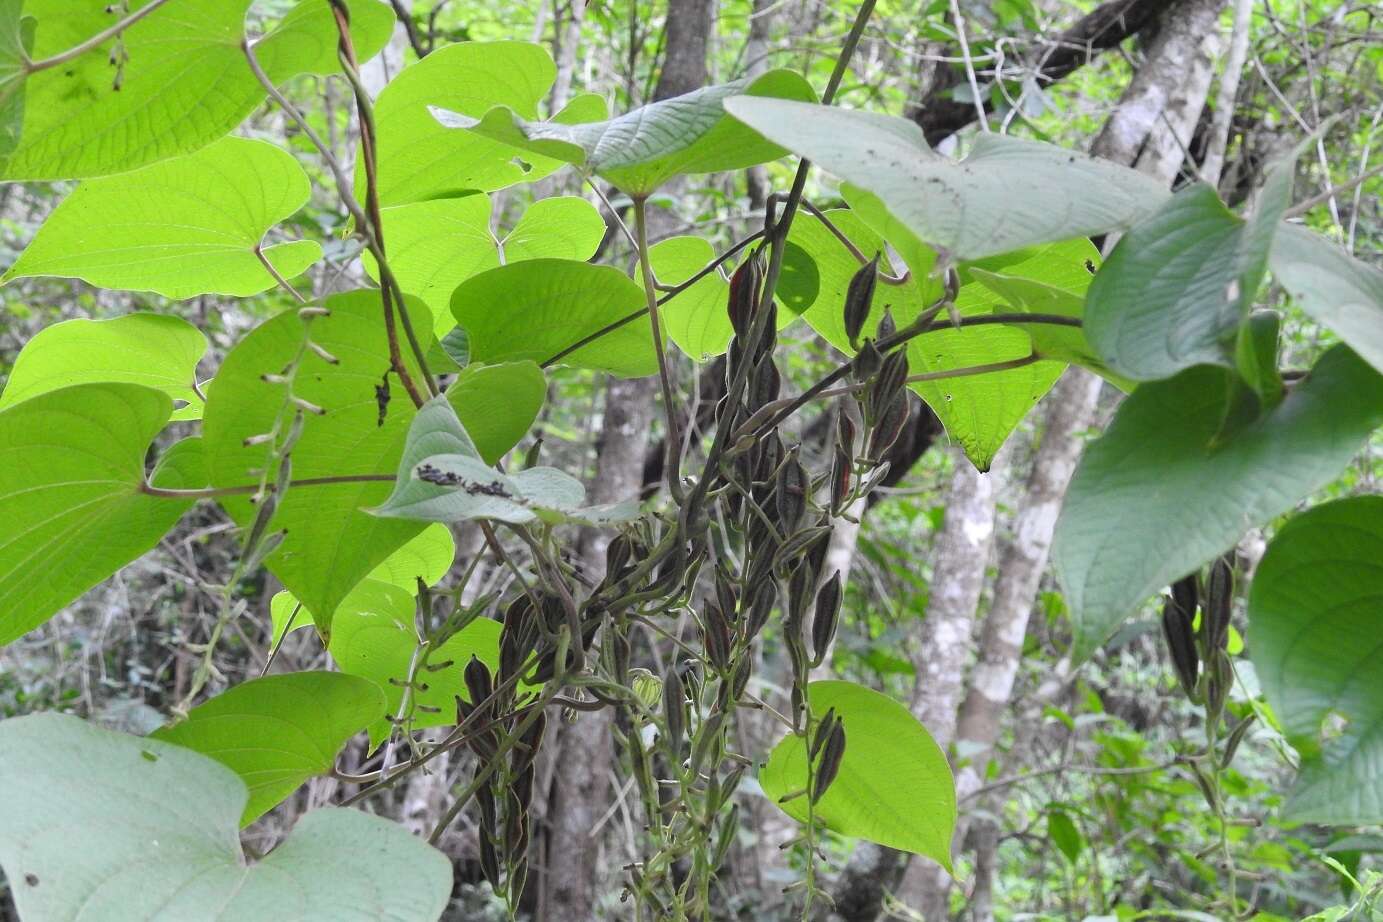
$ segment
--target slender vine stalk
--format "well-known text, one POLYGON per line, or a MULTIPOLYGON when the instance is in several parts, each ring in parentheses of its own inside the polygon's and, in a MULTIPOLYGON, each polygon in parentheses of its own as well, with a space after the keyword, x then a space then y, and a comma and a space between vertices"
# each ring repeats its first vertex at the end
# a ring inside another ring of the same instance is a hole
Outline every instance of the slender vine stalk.
POLYGON ((170 0, 151 0, 147 4, 106 29, 94 35, 75 46, 50 57, 37 61, 23 60, 22 68, 28 75, 63 65, 99 47, 107 41, 117 36, 147 16, 166 4, 170 0))
POLYGON ((658 307, 657 282, 650 262, 647 229, 646 197, 638 196, 634 200, 636 246, 647 303, 646 311, 649 317, 668 431, 665 440, 665 474, 670 495, 676 503, 681 503, 683 495, 680 473, 681 457, 681 440, 678 407, 674 401, 670 370, 663 339, 658 307))

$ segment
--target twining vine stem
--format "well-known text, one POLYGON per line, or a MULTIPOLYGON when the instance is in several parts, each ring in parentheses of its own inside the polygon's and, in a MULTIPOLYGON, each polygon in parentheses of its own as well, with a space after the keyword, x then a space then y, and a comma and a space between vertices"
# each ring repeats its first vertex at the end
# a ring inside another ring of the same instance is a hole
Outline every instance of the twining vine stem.
POLYGON ((94 35, 77 45, 51 57, 37 61, 24 60, 22 68, 28 75, 62 65, 99 47, 107 41, 115 37, 167 3, 170 0, 152 0, 147 4, 106 29, 94 35))

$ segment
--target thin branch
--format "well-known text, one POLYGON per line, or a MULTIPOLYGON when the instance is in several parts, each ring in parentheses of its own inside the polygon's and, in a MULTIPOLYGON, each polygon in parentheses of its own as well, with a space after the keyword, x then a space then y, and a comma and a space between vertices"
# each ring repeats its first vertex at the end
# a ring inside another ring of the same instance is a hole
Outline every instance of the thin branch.
POLYGON ((274 279, 277 284, 295 298, 299 304, 305 304, 309 301, 290 284, 272 264, 267 258, 260 245, 256 244, 254 248, 254 254, 266 270, 274 279))
POLYGON ((108 28, 75 46, 51 57, 38 61, 24 61, 23 70, 29 74, 60 66, 98 47, 119 34, 167 3, 169 0, 152 0, 148 4, 108 28))
POLYGON ((950 8, 964 60, 965 71, 976 112, 977 120, 983 132, 989 133, 990 129, 986 114, 985 105, 980 93, 973 62, 965 29, 964 20, 958 4, 958 0, 950 0, 950 8))
POLYGON ((1333 199, 1338 195, 1360 185, 1373 177, 1383 173, 1383 163, 1359 174, 1347 181, 1332 187, 1293 206, 1286 211, 1285 218, 1297 217, 1317 206, 1333 199))
MULTIPOLYGON (((273 486, 262 487, 260 484, 228 487, 195 489, 187 490, 156 487, 148 483, 142 483, 137 491, 145 495, 171 499, 207 499, 228 496, 251 495, 263 489, 274 490, 273 486)), ((341 475, 293 480, 289 482, 289 487, 320 486, 350 483, 385 482, 394 482, 398 477, 394 474, 360 474, 358 475, 341 475)))

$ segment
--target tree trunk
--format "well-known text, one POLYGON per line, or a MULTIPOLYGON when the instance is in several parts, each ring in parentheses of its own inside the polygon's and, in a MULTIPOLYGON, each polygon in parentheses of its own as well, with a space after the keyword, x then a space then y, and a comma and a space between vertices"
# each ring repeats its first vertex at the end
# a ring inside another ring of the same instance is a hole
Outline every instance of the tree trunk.
MULTIPOLYGON (((1015 525, 1015 537, 1004 548, 993 605, 982 636, 980 660, 960 715, 931 718, 940 727, 950 726, 974 765, 983 765, 983 757, 972 752, 976 743, 991 750, 1009 700, 1028 619, 1038 590, 1061 501, 1082 446, 1081 434, 1092 422, 1101 383, 1088 373, 1072 368, 1049 396, 1046 431, 1029 484, 1029 494, 1015 525)), ((1159 140, 1160 135, 1189 140, 1208 93, 1218 39, 1217 17, 1224 0, 1185 0, 1166 9, 1144 62, 1092 146, 1092 154, 1138 167, 1170 184, 1184 164, 1184 142, 1159 140)), ((846 869, 837 898, 841 917, 850 922, 877 919, 885 894, 896 878, 897 859, 887 850, 862 844, 846 869)), ((905 903, 922 906, 927 922, 945 918, 951 880, 933 866, 916 863, 898 890, 905 903)), ((975 770, 963 764, 956 775, 960 796, 977 787, 975 770)), ((955 700, 947 687, 941 695, 955 700)), ((956 840, 965 841, 963 825, 956 840)))
MULTIPOLYGON (((597 917, 596 904, 601 869, 599 841, 592 834, 610 804, 608 781, 613 758, 610 710, 582 713, 574 723, 564 726, 558 740, 557 760, 549 804, 543 919, 552 922, 586 922, 597 917)), ((654 416, 657 379, 611 380, 607 386, 601 443, 591 495, 592 503, 609 503, 640 494, 644 463, 654 416)), ((708 0, 671 0, 667 17, 666 56, 654 96, 655 101, 691 92, 707 82, 706 60, 715 6, 708 0)), ((578 551, 586 573, 603 573, 610 535, 593 530, 585 536, 578 551)), ((665 210, 657 208, 652 215, 655 232, 657 217, 665 210)))

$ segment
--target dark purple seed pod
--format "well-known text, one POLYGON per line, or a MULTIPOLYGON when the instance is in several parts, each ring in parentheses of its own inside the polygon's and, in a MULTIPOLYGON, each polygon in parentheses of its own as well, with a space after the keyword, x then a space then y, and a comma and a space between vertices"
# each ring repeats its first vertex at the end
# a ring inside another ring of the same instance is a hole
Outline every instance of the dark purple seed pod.
POLYGON ((489 668, 473 654, 464 669, 463 676, 471 704, 480 708, 491 696, 493 687, 489 668))
POLYGON ((778 590, 774 580, 769 578, 756 581, 749 584, 755 587, 745 627, 746 638, 750 639, 757 635, 769 619, 778 599, 778 590))
POLYGON ((853 480, 853 462, 850 454, 837 447, 834 454, 830 483, 830 509, 833 514, 838 515, 845 510, 851 491, 853 480))
POLYGON ((1228 554, 1220 557, 1212 564, 1207 582, 1205 604, 1202 613, 1202 629, 1207 652, 1226 649, 1233 605, 1234 589, 1234 570, 1228 554))
POLYGON ((675 663, 665 676, 662 684, 664 717, 667 737, 663 744, 671 755, 680 763, 682 748, 682 738, 685 732, 686 710, 686 699, 684 686, 679 668, 675 663))
POLYGON ((812 791, 810 795, 812 804, 817 803, 829 788, 836 778, 842 763, 846 744, 846 736, 843 722, 837 720, 831 728, 830 733, 821 749, 820 761, 813 779, 812 791))
POLYGON ((816 760, 822 746, 830 734, 837 719, 833 708, 829 708, 827 712, 819 721, 811 739, 809 750, 809 760, 816 760))
POLYGON ((881 462, 899 438, 907 425, 910 413, 907 392, 900 392, 895 397, 892 403, 878 418, 870 437, 867 454, 869 459, 875 463, 881 462))
POLYGON ((776 488, 776 499, 779 530, 785 534, 791 534, 797 530, 806 511, 810 484, 809 476, 797 457, 797 450, 793 449, 789 456, 778 469, 776 488))
POLYGON ((717 564, 714 578, 716 596, 722 612, 728 620, 732 621, 736 619, 739 605, 738 593, 735 588, 732 575, 721 566, 717 564))
POLYGON ((705 607, 703 642, 708 660, 715 671, 723 673, 729 664, 731 651, 731 637, 730 626, 719 605, 709 602, 705 607))
POLYGON ((813 657, 812 666, 819 666, 824 660, 836 633, 843 593, 839 571, 835 571, 817 592, 811 632, 813 657))
POLYGON ((884 359, 878 375, 874 380, 870 388, 870 401, 875 417, 880 416, 906 384, 909 368, 906 350, 900 348, 889 352, 884 359))
POLYGON ((1174 584, 1172 595, 1164 603, 1162 614, 1162 624, 1165 640, 1175 673, 1187 697, 1193 701, 1199 700, 1198 687, 1200 661, 1196 643, 1194 625, 1194 608, 1189 611, 1182 606, 1187 597, 1183 584, 1189 581, 1193 586, 1197 578, 1193 575, 1174 584))
POLYGON ((869 314, 877 281, 880 254, 876 252, 874 258, 855 272, 848 285, 843 310, 844 328, 852 348, 858 348, 858 339, 869 314))
POLYGON ((759 257, 756 253, 740 265, 732 275, 729 288, 728 313, 736 338, 742 340, 748 335, 752 324, 753 314, 759 299, 759 292, 762 282, 762 269, 759 257))
POLYGON ((883 356, 876 347, 872 339, 866 339, 852 362, 851 375, 855 381, 862 383, 871 379, 877 374, 883 364, 883 356))

